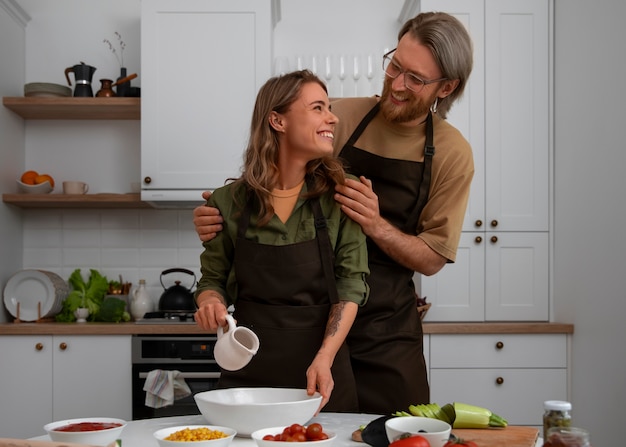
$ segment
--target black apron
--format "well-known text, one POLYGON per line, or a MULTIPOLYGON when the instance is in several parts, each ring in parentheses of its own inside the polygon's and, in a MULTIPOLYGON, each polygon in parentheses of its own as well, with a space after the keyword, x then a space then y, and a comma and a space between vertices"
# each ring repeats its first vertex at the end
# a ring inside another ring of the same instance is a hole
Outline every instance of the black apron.
MULTIPOLYGON (((238 291, 234 314, 238 324, 252 329, 259 336, 260 346, 258 352, 246 367, 238 371, 222 371, 218 388, 243 387, 282 387, 307 388, 306 371, 320 348, 325 332, 331 304, 339 302, 334 277, 334 257, 318 198, 308 200, 315 215, 316 238, 308 241, 282 246, 265 245, 245 239, 254 200, 249 200, 239 221, 234 260, 238 291)), ((346 342, 337 354, 331 370, 335 385, 329 403, 324 407, 324 411, 353 412, 358 410, 357 394, 346 342)))
MULTIPOLYGON (((410 404, 429 403, 429 388, 423 350, 423 333, 420 319, 417 311, 413 271, 396 263, 368 238, 369 276, 370 295, 366 305, 360 308, 347 340, 356 381, 359 401, 359 410, 364 413, 389 414, 399 410, 406 410, 410 404)), ((379 197, 380 215, 407 234, 415 234, 421 212, 428 198, 430 183, 432 160, 434 154, 432 116, 429 112, 426 122, 426 143, 423 163, 382 157, 354 147, 356 141, 379 110, 378 103, 361 122, 342 149, 340 155, 346 162, 348 171, 357 176, 362 175, 372 180, 373 190, 379 197)))

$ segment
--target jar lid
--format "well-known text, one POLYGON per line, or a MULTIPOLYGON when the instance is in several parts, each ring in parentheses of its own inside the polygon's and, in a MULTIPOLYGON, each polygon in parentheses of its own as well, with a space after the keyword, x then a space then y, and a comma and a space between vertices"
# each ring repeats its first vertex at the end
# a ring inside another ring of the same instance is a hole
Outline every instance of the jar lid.
POLYGON ((572 406, 570 402, 564 401, 550 400, 544 402, 544 409, 547 410, 564 411, 568 411, 572 409, 572 406))

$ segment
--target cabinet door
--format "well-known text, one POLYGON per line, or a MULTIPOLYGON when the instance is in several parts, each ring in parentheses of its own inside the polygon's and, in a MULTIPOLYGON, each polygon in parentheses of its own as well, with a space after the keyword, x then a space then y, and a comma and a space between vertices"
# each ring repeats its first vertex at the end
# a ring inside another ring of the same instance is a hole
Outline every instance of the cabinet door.
POLYGON ((54 354, 53 366, 54 392, 54 401, 53 420, 92 416, 105 417, 116 417, 128 420, 132 419, 131 383, 132 379, 131 340, 130 336, 54 336, 53 346, 54 354))
POLYGON ((474 159, 475 171, 463 227, 463 231, 474 231, 482 229, 485 218, 485 124, 484 120, 485 100, 485 53, 484 46, 485 26, 484 0, 421 0, 421 11, 444 11, 456 17, 465 25, 472 39, 474 48, 472 73, 463 95, 453 106, 446 119, 459 130, 469 142, 472 148, 474 159))
POLYGON ((455 263, 446 265, 442 270, 435 275, 421 278, 421 296, 425 297, 432 305, 425 317, 425 321, 484 321, 485 283, 485 248, 484 233, 462 233, 455 263))
POLYGON ((549 252, 548 233, 487 233, 486 256, 486 267, 485 320, 490 321, 549 321, 549 252))
POLYGON ((488 408, 506 419, 512 425, 541 425, 542 407, 543 402, 548 399, 567 400, 567 369, 528 369, 524 368, 514 369, 438 369, 430 368, 430 379, 431 401, 441 404, 458 401, 488 408))
POLYGON ((240 0, 235 2, 223 0, 151 0, 142 2, 142 112, 141 131, 142 135, 141 166, 144 189, 188 190, 197 189, 202 190, 222 186, 227 178, 238 175, 247 141, 253 106, 257 91, 271 74, 271 11, 270 0, 240 0), (152 180, 146 184, 146 176, 152 180))
POLYGON ((0 336, 0 351, 2 358, 0 365, 0 394, 2 401, 0 405, 0 436, 10 438, 27 438, 45 434, 43 426, 51 421, 52 413, 52 336, 0 336))
POLYGON ((490 230, 503 231, 549 231, 549 174, 550 170, 549 129, 550 124, 549 65, 550 56, 549 21, 548 0, 485 0, 485 111, 486 141, 485 170, 486 218, 490 230), (497 228, 491 225, 492 220, 497 222, 497 228))

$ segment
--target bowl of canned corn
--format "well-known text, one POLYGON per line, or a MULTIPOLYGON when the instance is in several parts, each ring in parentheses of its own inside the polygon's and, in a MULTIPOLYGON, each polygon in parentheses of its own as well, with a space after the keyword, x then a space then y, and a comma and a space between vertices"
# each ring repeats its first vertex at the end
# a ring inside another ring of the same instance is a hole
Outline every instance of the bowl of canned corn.
POLYGON ((227 447, 237 433, 234 429, 228 427, 208 425, 188 425, 184 426, 177 426, 165 428, 158 430, 153 434, 161 447, 179 447, 187 445, 197 447, 227 447))

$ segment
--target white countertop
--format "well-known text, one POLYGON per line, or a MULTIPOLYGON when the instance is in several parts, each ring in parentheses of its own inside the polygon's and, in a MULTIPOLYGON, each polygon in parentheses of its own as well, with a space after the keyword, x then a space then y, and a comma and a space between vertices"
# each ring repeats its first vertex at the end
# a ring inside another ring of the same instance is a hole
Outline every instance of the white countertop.
MULTIPOLYGON (((207 423, 202 414, 193 416, 182 416, 129 421, 121 436, 123 447, 159 447, 157 442, 153 436, 154 432, 162 428, 180 425, 202 425, 207 423)), ((332 447, 364 447, 365 444, 352 441, 351 436, 352 432, 379 416, 370 414, 334 413, 321 413, 306 424, 313 422, 318 422, 328 431, 337 433, 337 438, 332 447)), ((256 447, 254 441, 248 437, 235 437, 230 447, 256 447)), ((40 440, 50 440, 49 436, 45 435, 31 439, 40 440)), ((534 447, 539 447, 543 446, 543 440, 539 438, 534 447)))
MULTIPOLYGON (((207 423, 202 415, 182 416, 129 421, 122 433, 121 438, 123 447, 158 447, 158 442, 153 438, 153 433, 162 428, 180 425, 201 425, 207 423)), ((321 413, 310 421, 321 423, 325 430, 337 433, 337 438, 332 447, 363 447, 364 444, 351 441, 351 434, 359 427, 378 417, 378 415, 364 414, 330 413, 321 413)), ((255 447, 256 445, 251 438, 235 437, 230 447, 255 447)), ((47 434, 33 439, 38 440, 50 440, 47 434)))

